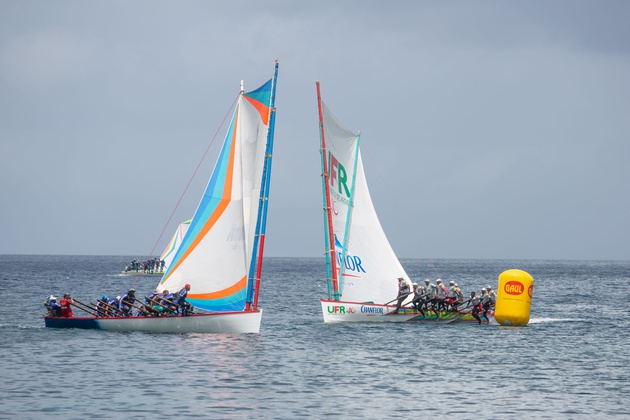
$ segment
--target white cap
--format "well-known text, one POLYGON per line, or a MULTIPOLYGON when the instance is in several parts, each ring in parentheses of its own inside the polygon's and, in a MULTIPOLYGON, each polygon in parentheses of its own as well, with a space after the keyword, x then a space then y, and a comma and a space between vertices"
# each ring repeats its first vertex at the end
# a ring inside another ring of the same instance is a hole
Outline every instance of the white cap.
POLYGON ((452 285, 456 284, 455 283, 455 282, 451 280, 449 283, 452 285))
POLYGON ((54 301, 56 301, 56 297, 55 297, 52 295, 50 295, 49 298, 49 300, 54 301))
POLYGON ((425 279, 425 281, 426 283, 430 283, 430 280, 429 279, 425 279))
POLYGON ((486 288, 482 288, 481 291, 486 291, 486 288))
POLYGON ((492 290, 492 288, 489 284, 487 287, 488 290, 492 290))
POLYGON ((458 287, 458 284, 456 283, 454 283, 454 286, 458 287))
POLYGON ((413 282, 415 283, 411 284, 414 286, 418 286, 418 283, 413 282))
POLYGON ((441 279, 437 279, 436 282, 440 283, 443 281, 441 279))

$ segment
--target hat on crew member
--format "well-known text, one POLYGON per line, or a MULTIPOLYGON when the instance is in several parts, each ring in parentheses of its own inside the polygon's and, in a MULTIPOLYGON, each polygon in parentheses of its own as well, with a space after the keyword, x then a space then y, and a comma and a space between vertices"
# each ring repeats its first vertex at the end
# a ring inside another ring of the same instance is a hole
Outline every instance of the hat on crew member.
POLYGON ((442 283, 442 280, 441 279, 437 279, 436 282, 438 283, 442 283))
POLYGON ((52 301, 56 301, 56 297, 52 295, 50 295, 49 300, 52 301))
POLYGON ((492 287, 491 286, 487 286, 487 290, 492 290, 492 287))
POLYGON ((455 283, 452 279, 449 283, 449 284, 454 285, 455 283))
POLYGON ((427 284, 430 283, 430 279, 425 279, 425 281, 427 284))
POLYGON ((481 290, 482 292, 487 290, 485 289, 487 288, 482 288, 481 290))

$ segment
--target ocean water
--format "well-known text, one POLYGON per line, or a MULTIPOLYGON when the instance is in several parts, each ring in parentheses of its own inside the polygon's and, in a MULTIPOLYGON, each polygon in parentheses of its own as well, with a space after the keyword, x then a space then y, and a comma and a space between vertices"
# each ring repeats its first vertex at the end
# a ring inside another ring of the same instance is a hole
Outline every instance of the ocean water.
POLYGON ((169 418, 176 416, 207 418, 259 418, 290 419, 307 416, 314 418, 630 418, 630 330, 628 302, 630 281, 630 262, 590 261, 416 260, 401 261, 412 279, 455 279, 466 294, 489 284, 496 286, 498 274, 513 267, 530 272, 535 282, 530 324, 525 327, 506 327, 466 324, 388 324, 323 325, 319 300, 326 292, 324 259, 267 258, 263 270, 263 282, 259 303, 264 310, 260 334, 229 335, 117 333, 105 331, 46 329, 42 318, 44 297, 69 292, 81 301, 93 301, 102 294, 121 294, 134 284, 141 294, 153 289, 159 279, 118 277, 124 262, 136 257, 52 256, 0 256, 0 284, 4 293, 0 310, 0 418, 169 418))

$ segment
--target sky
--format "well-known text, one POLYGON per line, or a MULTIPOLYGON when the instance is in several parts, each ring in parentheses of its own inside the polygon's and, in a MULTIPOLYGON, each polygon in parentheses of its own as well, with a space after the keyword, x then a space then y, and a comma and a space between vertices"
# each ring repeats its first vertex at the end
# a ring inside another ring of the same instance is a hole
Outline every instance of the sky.
POLYGON ((4 233, 0 254, 110 255, 160 255, 180 221, 191 217, 212 169, 226 127, 221 125, 243 82, 250 91, 272 78, 275 58, 280 62, 276 104, 277 115, 265 255, 273 257, 323 257, 324 247, 318 122, 315 81, 320 80, 323 100, 345 126, 361 133, 362 154, 372 199, 389 241, 400 258, 630 260, 630 2, 624 1, 273 1, 140 1, 0 0, 0 231, 4 233), (179 200, 208 146, 212 146, 178 206, 179 200))

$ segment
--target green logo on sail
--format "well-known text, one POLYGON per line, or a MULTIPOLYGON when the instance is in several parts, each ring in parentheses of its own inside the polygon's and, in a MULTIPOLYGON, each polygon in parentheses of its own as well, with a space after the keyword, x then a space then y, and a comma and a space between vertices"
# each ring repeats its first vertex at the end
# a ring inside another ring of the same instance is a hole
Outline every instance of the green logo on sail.
POLYGON ((351 194, 347 184, 348 180, 347 173, 345 167, 329 152, 329 174, 330 186, 333 188, 333 192, 336 192, 340 195, 344 194, 346 198, 350 198, 351 194), (334 190, 335 186, 338 191, 334 190))

